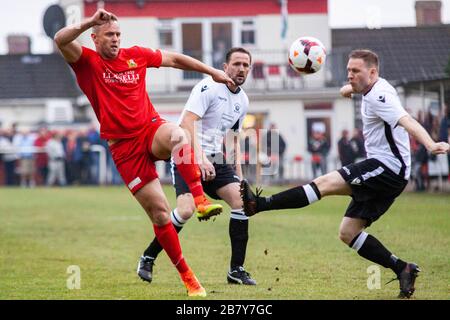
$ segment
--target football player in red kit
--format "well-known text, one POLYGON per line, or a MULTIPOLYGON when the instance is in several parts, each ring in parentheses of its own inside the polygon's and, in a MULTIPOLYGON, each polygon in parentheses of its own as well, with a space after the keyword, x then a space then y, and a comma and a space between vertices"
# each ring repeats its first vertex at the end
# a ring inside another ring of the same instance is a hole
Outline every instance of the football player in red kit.
POLYGON ((54 40, 65 59, 75 72, 78 84, 89 100, 100 123, 100 133, 102 138, 107 140, 114 162, 126 185, 151 219, 156 237, 179 272, 190 296, 206 296, 206 292, 197 279, 183 257, 178 237, 169 216, 170 208, 158 178, 154 161, 174 157, 181 175, 188 185, 194 197, 198 215, 206 217, 220 213, 222 209, 222 205, 210 203, 205 197, 200 179, 201 175, 187 136, 179 126, 161 119, 152 104, 146 91, 145 77, 147 68, 169 67, 200 72, 210 75, 215 81, 227 84, 235 84, 224 72, 208 66, 197 60, 182 54, 140 47, 120 48, 121 33, 117 16, 100 8, 93 16, 78 24, 65 27, 56 34, 54 40), (92 27, 91 37, 95 45, 95 51, 80 45, 76 40, 81 34, 92 27))

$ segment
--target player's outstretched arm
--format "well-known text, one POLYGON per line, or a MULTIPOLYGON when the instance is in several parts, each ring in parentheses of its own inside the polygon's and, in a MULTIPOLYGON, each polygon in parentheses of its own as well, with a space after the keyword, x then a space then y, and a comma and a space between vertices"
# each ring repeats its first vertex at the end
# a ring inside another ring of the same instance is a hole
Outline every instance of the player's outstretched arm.
POLYGON ((410 115, 406 115, 399 119, 398 123, 405 128, 407 132, 415 138, 422 144, 425 146, 428 151, 434 154, 444 154, 449 152, 450 146, 447 142, 435 142, 430 136, 426 130, 414 119, 410 115))
POLYGON ((107 23, 113 16, 117 21, 117 18, 111 13, 103 9, 99 9, 92 17, 86 19, 80 23, 67 26, 58 31, 54 36, 54 40, 59 49, 67 62, 72 63, 76 62, 80 57, 82 53, 82 48, 80 44, 75 40, 84 32, 90 28, 94 26, 101 25, 107 23))
POLYGON ((211 75, 214 81, 222 83, 233 86, 235 85, 234 81, 227 75, 226 75, 224 71, 216 69, 207 65, 200 61, 189 56, 183 54, 161 50, 162 56, 162 61, 161 66, 166 67, 170 67, 185 70, 195 71, 206 74, 211 75))

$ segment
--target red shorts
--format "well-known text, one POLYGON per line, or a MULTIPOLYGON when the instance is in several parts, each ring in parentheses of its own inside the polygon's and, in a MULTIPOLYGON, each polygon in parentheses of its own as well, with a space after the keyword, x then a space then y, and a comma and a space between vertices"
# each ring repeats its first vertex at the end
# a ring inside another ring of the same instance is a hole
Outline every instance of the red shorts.
POLYGON ((162 124, 166 123, 165 119, 157 118, 150 126, 137 136, 132 138, 120 140, 113 144, 109 148, 114 162, 124 182, 132 193, 134 194, 141 188, 154 179, 158 178, 154 161, 162 160, 157 158, 152 154, 151 149, 154 136, 157 130, 162 124))

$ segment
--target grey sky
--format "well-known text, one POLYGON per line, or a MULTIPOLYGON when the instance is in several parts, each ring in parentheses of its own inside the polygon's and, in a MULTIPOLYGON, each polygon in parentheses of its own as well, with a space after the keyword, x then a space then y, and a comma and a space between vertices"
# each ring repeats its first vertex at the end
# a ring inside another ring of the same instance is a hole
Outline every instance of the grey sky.
MULTIPOLYGON (((414 0, 328 0, 329 6, 329 23, 332 28, 350 27, 381 26, 411 26, 415 25, 414 0)), ((50 5, 59 2, 55 0, 0 0, 2 10, 0 12, 0 54, 5 54, 7 50, 6 35, 15 33, 32 35, 32 49, 33 53, 49 53, 52 47, 51 42, 45 34, 42 25, 42 20, 45 9, 50 5)), ((443 5, 442 10, 443 23, 450 23, 450 0, 442 0, 443 5)))

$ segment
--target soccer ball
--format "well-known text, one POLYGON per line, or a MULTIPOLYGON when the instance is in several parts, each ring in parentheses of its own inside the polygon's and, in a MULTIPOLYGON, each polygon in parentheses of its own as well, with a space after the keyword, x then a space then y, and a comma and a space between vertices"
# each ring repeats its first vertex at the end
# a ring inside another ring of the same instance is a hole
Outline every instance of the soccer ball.
POLYGON ((297 72, 301 74, 310 74, 315 73, 320 70, 326 59, 326 51, 324 45, 318 39, 311 37, 300 37, 292 43, 289 53, 289 65, 297 72))

